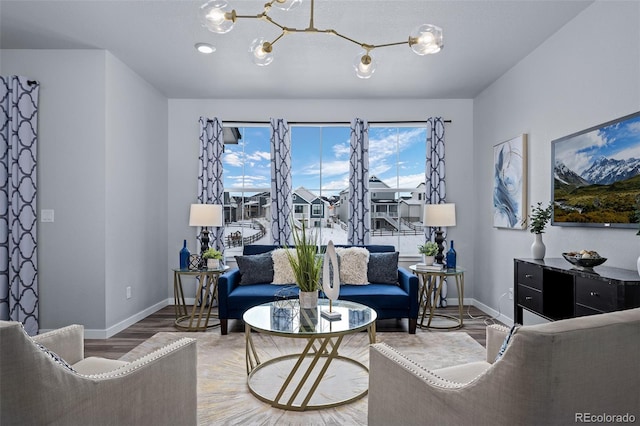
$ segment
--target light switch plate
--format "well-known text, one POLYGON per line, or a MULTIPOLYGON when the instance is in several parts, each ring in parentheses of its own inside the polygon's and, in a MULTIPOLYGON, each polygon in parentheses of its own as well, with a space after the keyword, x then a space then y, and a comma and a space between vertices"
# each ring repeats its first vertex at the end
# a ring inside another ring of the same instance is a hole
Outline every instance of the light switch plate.
POLYGON ((52 209, 42 209, 41 212, 41 222, 54 222, 54 210, 52 209))

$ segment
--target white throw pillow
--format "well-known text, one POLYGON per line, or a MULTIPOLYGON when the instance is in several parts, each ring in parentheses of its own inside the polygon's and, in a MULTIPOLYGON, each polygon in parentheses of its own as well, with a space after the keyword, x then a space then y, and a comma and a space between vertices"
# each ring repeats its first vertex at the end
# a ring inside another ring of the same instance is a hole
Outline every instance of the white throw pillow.
POLYGON ((368 268, 369 252, 367 249, 359 247, 351 247, 349 248, 337 248, 336 251, 339 257, 340 279, 341 283, 347 284, 364 285, 368 284, 368 268))
POLYGON ((274 272, 272 284, 296 284, 295 276, 287 255, 287 250, 289 250, 294 257, 297 257, 294 249, 277 249, 272 252, 273 268, 274 272))

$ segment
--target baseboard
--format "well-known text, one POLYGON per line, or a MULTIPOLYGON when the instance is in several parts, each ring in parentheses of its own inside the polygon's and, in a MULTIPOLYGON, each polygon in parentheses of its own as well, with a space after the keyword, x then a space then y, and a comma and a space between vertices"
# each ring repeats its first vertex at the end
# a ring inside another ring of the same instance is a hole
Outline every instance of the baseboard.
MULTIPOLYGON (((154 313, 168 305, 168 299, 160 302, 135 314, 128 318, 104 330, 96 329, 84 329, 84 339, 107 339, 131 326, 132 325, 154 313)), ((171 299, 171 303, 173 303, 173 299, 171 299)))
MULTIPOLYGON (((501 322, 506 325, 513 326, 513 319, 505 315, 474 299, 471 299, 471 305, 477 308, 493 318, 501 322)), ((465 301, 466 304, 466 298, 465 301)))
MULTIPOLYGON (((106 339, 111 337, 150 315, 167 306, 174 304, 174 298, 168 298, 142 311, 137 313, 113 326, 105 330, 95 329, 84 329, 84 335, 85 339, 106 339)), ((464 305, 471 305, 477 308, 493 318, 505 324, 509 325, 513 325, 513 319, 472 298, 463 298, 464 305)), ((458 306, 458 301, 457 297, 446 298, 449 306, 458 306)), ((185 298, 186 305, 193 305, 195 298, 185 298)), ((50 331, 42 328, 39 333, 50 331)))

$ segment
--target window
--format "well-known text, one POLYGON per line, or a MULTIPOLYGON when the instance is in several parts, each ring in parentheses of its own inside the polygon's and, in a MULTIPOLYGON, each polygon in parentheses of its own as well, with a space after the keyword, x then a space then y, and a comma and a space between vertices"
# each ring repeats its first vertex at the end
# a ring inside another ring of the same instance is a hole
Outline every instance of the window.
MULTIPOLYGON (((417 246, 423 243, 422 216, 424 196, 426 129, 413 127, 369 127, 370 189, 372 196, 372 244, 392 244, 404 255, 417 255, 417 246)), ((292 185, 296 200, 305 204, 294 204, 294 214, 301 219, 310 212, 320 243, 325 245, 330 239, 336 244, 347 244, 346 224, 348 212, 348 193, 350 130, 348 126, 291 126, 292 158, 292 185)), ((240 127, 241 139, 237 145, 226 145, 224 161, 225 199, 225 215, 227 222, 227 242, 232 243, 230 236, 233 232, 235 247, 241 252, 243 244, 269 244, 268 239, 270 199, 270 128, 266 127, 240 127)))

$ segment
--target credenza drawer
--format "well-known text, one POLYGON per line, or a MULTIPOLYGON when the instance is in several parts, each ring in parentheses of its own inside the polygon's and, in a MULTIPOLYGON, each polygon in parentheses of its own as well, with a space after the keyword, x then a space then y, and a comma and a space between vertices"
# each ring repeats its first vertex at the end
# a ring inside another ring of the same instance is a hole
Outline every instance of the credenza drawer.
POLYGON ((586 307, 594 309, 601 312, 608 312, 616 310, 617 304, 617 286, 608 281, 596 280, 586 278, 577 276, 575 283, 575 299, 576 305, 582 305, 586 307))
POLYGON ((580 304, 576 304, 575 307, 575 316, 577 317, 594 315, 603 313, 602 311, 596 310, 592 308, 584 306, 580 304))
POLYGON ((543 311, 543 301, 542 292, 538 290, 519 284, 518 287, 518 304, 525 308, 526 308, 535 312, 542 313, 543 311))
POLYGON ((542 291, 543 274, 543 270, 540 266, 524 263, 517 263, 517 276, 518 284, 522 284, 528 287, 534 288, 542 291))

